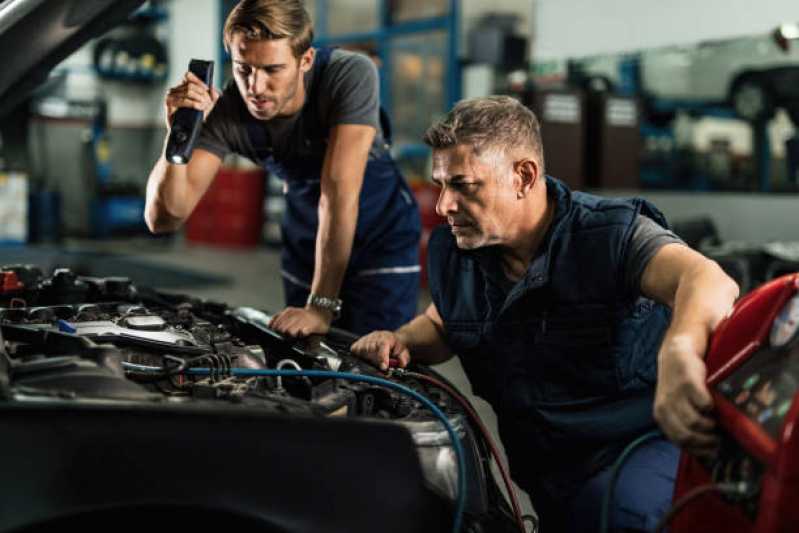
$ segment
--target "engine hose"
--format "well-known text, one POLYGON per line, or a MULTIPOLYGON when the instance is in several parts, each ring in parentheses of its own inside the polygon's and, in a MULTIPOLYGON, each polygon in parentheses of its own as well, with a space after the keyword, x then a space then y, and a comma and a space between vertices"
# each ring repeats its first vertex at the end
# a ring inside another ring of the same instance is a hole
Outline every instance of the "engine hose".
POLYGON ((140 373, 139 380, 144 376, 146 376, 155 383, 181 373, 187 368, 188 363, 185 359, 167 354, 161 356, 164 361, 164 366, 160 367, 156 367, 131 363, 126 361, 122 361, 122 367, 127 370, 140 373), (169 362, 175 363, 175 366, 169 367, 166 363, 169 362), (154 371, 159 373, 154 375, 154 371))
MULTIPOLYGON (((276 365, 277 370, 282 370, 286 366, 290 366, 297 370, 302 370, 302 368, 297 362, 292 359, 281 359, 276 365)), ((282 377, 278 376, 276 380, 277 389, 283 390, 282 377)))
POLYGON ((499 450, 490 433, 478 415, 468 401, 452 387, 442 381, 421 373, 407 371, 403 374, 418 380, 427 382, 440 389, 446 392, 461 405, 464 410, 474 423, 480 432, 484 440, 488 446, 498 468, 511 501, 515 519, 521 532, 525 533, 527 532, 515 489, 512 483, 506 466, 501 457, 499 450))
MULTIPOLYGON (((466 486, 465 454, 460 440, 445 414, 429 399, 415 391, 403 385, 379 377, 329 371, 313 370, 280 370, 264 369, 232 368, 228 370, 232 376, 264 377, 299 377, 337 379, 364 382, 392 389, 407 395, 422 403, 443 423, 448 433, 457 458, 458 472, 458 487, 452 533, 460 533, 465 506, 466 486)), ((208 368, 191 368, 185 370, 184 374, 199 375, 208 375, 213 371, 208 368)))
POLYGON ((603 497, 600 519, 600 533, 609 533, 610 508, 612 504, 616 484, 620 475, 622 466, 635 450, 645 443, 656 438, 660 438, 664 435, 658 430, 653 430, 637 438, 628 445, 620 455, 614 464, 611 471, 611 476, 607 488, 603 497))

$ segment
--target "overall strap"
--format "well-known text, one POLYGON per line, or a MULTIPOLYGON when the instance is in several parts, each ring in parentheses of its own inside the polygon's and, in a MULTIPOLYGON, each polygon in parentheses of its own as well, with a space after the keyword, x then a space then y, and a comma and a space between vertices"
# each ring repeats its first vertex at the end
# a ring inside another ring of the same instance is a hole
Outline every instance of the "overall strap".
POLYGON ((386 110, 381 104, 379 108, 379 120, 380 124, 383 134, 383 138, 386 145, 391 146, 392 142, 392 128, 391 124, 390 119, 386 110))
POLYGON ((316 51, 313 67, 313 82, 306 99, 309 106, 314 112, 318 105, 322 76, 330 60, 334 47, 319 47, 316 51))

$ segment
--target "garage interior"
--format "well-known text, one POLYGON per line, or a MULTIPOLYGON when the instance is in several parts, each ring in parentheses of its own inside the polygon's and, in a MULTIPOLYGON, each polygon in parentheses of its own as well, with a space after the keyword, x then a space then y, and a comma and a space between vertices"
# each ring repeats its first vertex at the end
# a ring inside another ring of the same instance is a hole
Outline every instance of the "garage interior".
MULTIPOLYGON (((684 242, 717 262, 740 285, 742 295, 771 280, 799 270, 799 11, 792 0, 770 0, 754 8, 745 0, 591 2, 586 0, 305 0, 316 29, 316 45, 336 46, 368 54, 378 65, 382 103, 394 123, 392 154, 415 196, 422 218, 421 258, 433 227, 447 221, 435 213, 438 189, 431 181, 431 150, 421 142, 425 129, 461 99, 498 94, 512 95, 536 113, 541 123, 548 173, 575 189, 609 197, 641 196, 661 209, 684 242)), ((220 89, 231 77, 231 61, 220 39, 225 18, 236 2, 229 0, 150 0, 130 15, 129 21, 91 40, 53 68, 45 82, 0 120, 0 265, 37 264, 45 273, 65 267, 82 276, 124 276, 141 285, 275 313, 285 306, 280 271, 282 182, 241 156, 231 156, 185 226, 175 233, 151 235, 144 222, 145 187, 150 169, 164 148, 164 94, 181 80, 192 57, 215 61, 214 85, 220 89)), ((472 390, 456 357, 436 369, 463 392, 472 390)), ((488 402, 467 394, 497 441, 496 418, 488 402)), ((423 262, 419 312, 430 303, 423 262)), ((519 490, 524 515, 535 513, 528 497, 519 490)), ((0 12, 14 2, 0 2, 0 12)))

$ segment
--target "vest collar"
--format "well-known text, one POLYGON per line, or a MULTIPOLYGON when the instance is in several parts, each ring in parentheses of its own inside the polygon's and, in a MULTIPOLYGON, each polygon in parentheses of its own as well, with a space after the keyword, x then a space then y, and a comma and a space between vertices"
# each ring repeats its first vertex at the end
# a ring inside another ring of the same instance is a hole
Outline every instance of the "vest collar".
MULTIPOLYGON (((532 260, 523 278, 513 286, 512 293, 525 291, 538 288, 548 283, 553 244, 557 239, 553 238, 562 232, 562 224, 570 210, 572 201, 571 192, 563 182, 549 176, 545 176, 549 201, 555 202, 555 211, 549 228, 539 248, 539 252, 532 260)), ((494 245, 469 252, 477 261, 484 273, 495 281, 501 287, 509 284, 502 267, 499 248, 494 245)))
POLYGON ((541 242, 537 255, 533 258, 521 283, 525 289, 533 289, 538 288, 548 283, 549 277, 553 243, 558 239, 554 238, 563 231, 563 224, 571 208, 572 199, 571 192, 563 182, 547 175, 545 177, 549 201, 555 202, 555 212, 550 225, 544 238, 541 242))

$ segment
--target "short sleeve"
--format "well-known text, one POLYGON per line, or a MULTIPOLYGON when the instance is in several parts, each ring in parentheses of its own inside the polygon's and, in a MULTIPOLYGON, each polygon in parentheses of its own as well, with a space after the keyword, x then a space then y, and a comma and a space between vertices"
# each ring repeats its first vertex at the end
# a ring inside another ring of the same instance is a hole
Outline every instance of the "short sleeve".
POLYGON ((330 126, 341 124, 358 124, 374 126, 379 132, 379 78, 377 68, 373 61, 363 54, 346 52, 330 63, 324 74, 324 90, 330 97, 328 116, 328 122, 330 126))
POLYGON ((667 244, 676 243, 685 244, 682 240, 670 230, 664 228, 650 218, 643 215, 638 215, 635 220, 628 247, 627 257, 624 266, 624 289, 627 294, 640 294, 641 279, 649 262, 660 249, 667 244))
POLYGON ((222 159, 232 152, 237 152, 247 154, 242 145, 240 129, 242 128, 240 117, 240 97, 235 84, 229 84, 221 95, 214 108, 205 120, 198 138, 195 148, 203 149, 216 155, 222 159))

